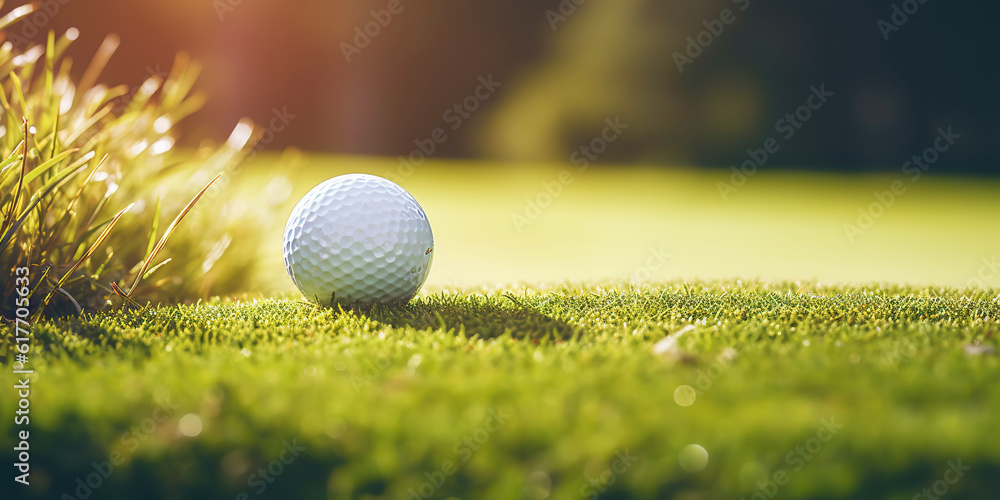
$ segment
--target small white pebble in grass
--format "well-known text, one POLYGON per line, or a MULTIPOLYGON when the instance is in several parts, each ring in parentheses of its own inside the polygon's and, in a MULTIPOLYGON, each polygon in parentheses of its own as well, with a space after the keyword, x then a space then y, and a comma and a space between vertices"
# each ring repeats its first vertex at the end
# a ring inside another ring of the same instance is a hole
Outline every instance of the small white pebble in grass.
POLYGON ((407 366, 404 372, 406 376, 413 376, 416 370, 422 362, 422 355, 418 354, 414 354, 407 363, 407 366))
POLYGON ((245 347, 241 349, 240 352, 244 357, 248 357, 251 355, 251 351, 247 348, 245 347))
POLYGON ((709 459, 709 455, 706 449, 699 445, 695 444, 691 444, 683 448, 680 452, 678 457, 679 463, 682 469, 689 473, 696 473, 704 470, 708 463, 709 459))
POLYGON ((171 352, 173 350, 173 346, 171 345, 167 345, 165 349, 167 352, 171 352))
POLYGON ((202 420, 196 414, 185 414, 178 422, 178 430, 184 435, 188 437, 196 437, 202 432, 203 428, 202 420))
POLYGON ((674 392, 673 396, 675 401, 679 406, 686 407, 693 405, 696 400, 697 396, 696 390, 692 387, 688 385, 680 385, 674 392))
POLYGON ((722 350, 717 358, 718 361, 722 361, 727 363, 731 363, 737 358, 739 353, 735 348, 727 347, 722 350))
POLYGON ((806 347, 810 346, 810 341, 807 339, 802 341, 802 345, 806 347))
POLYGON ((966 345, 964 348, 966 355, 970 356, 991 355, 996 353, 994 347, 986 345, 966 345))
POLYGON ((687 326, 657 342, 653 347, 654 354, 665 357, 681 358, 684 355, 678 344, 678 339, 685 334, 697 328, 693 325, 687 325, 687 326))

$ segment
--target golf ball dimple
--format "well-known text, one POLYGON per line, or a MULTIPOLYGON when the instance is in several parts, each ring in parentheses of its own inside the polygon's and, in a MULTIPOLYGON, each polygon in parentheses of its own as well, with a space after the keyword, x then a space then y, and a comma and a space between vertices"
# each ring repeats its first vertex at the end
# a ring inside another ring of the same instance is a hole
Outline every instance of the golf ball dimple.
POLYGON ((403 188, 384 178, 363 174, 349 174, 332 178, 320 184, 307 193, 294 208, 285 227, 283 239, 283 256, 286 269, 298 289, 309 299, 324 305, 408 302, 426 280, 433 257, 433 236, 427 216, 416 200, 403 188))

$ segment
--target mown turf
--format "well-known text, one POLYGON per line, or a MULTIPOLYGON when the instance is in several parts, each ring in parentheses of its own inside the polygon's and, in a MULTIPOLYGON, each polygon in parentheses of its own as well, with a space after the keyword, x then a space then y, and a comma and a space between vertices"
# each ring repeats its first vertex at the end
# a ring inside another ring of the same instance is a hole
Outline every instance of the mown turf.
MULTIPOLYGON (((381 499, 436 498, 488 499, 665 498, 910 498, 946 485, 948 498, 992 498, 1000 484, 1000 441, 994 434, 1000 411, 1000 363, 995 353, 1000 322, 1000 290, 915 289, 898 287, 834 288, 810 284, 670 283, 655 287, 587 286, 428 294, 403 307, 352 311, 316 309, 294 300, 224 301, 49 322, 36 326, 32 407, 32 497, 76 498, 78 486, 117 451, 124 462, 103 479, 91 498, 333 498, 381 499), (687 471, 693 443, 708 451, 708 466, 687 471), (282 451, 287 444, 305 448, 295 457, 282 451)), ((2 447, 5 458, 13 447, 13 420, 4 417, 2 447)), ((3 409, 13 408, 13 390, 0 391, 3 409)), ((22 495, 7 479, 2 489, 22 495)))
MULTIPOLYGON (((435 237, 435 259, 427 281, 430 286, 459 288, 515 282, 538 283, 630 281, 719 280, 755 278, 770 282, 806 280, 842 283, 888 282, 893 284, 1000 287, 1000 273, 993 272, 1000 260, 1000 232, 996 228, 1000 204, 1000 179, 974 179, 927 175, 914 182, 899 172, 868 176, 763 169, 727 198, 720 196, 718 182, 731 182, 731 170, 671 167, 593 166, 584 171, 563 164, 505 163, 429 160, 404 177, 396 158, 335 156, 306 154, 287 158, 263 155, 237 172, 220 199, 233 206, 263 207, 242 219, 253 228, 253 240, 237 236, 217 265, 224 269, 249 264, 241 290, 273 295, 298 293, 282 266, 281 241, 284 225, 295 204, 310 188, 333 176, 360 171, 389 178, 413 194, 429 216, 435 237), (894 182, 906 183, 907 191, 886 206, 875 203, 894 182), (572 173, 572 182, 557 190, 559 178, 572 173), (847 234, 847 225, 863 225, 862 234, 847 234), (859 222, 861 212, 877 214, 873 221, 859 222), (547 208, 533 205, 540 199, 547 208)), ((216 240, 222 235, 209 232, 203 238, 216 240)))

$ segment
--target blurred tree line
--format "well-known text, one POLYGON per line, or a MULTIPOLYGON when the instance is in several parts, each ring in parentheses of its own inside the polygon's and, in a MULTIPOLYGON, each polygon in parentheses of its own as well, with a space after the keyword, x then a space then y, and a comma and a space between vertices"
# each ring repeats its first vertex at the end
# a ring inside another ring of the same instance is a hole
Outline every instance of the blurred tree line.
POLYGON ((435 145, 432 156, 566 162, 574 151, 601 133, 605 119, 618 117, 630 127, 597 161, 737 166, 769 138, 779 139, 780 149, 769 156, 766 167, 897 171, 906 160, 931 146, 939 127, 951 126, 961 137, 933 171, 940 173, 998 174, 1000 167, 990 154, 1000 135, 996 117, 998 68, 987 52, 993 43, 992 4, 935 0, 816 2, 737 0, 499 0, 480 2, 414 0, 245 2, 238 0, 188 0, 137 4, 123 0, 54 0, 47 14, 26 24, 37 29, 11 34, 40 41, 48 29, 82 28, 77 57, 86 60, 107 32, 120 33, 123 42, 103 77, 110 83, 140 83, 152 69, 169 66, 175 52, 183 49, 205 64, 201 85, 212 97, 205 110, 184 124, 188 142, 224 137, 239 117, 248 116, 266 125, 275 116, 293 117, 265 145, 350 154, 409 155, 439 127, 447 133, 435 145), (834 94, 786 139, 777 122, 807 105, 812 86, 823 86, 834 94), (474 97, 480 78, 491 77, 501 85, 485 98, 474 97))

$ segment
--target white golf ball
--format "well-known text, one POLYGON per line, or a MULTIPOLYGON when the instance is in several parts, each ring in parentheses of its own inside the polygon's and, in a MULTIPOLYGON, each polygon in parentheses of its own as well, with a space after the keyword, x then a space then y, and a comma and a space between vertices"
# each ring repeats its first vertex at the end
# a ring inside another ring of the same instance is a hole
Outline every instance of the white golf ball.
POLYGON ((416 200, 400 186, 384 178, 362 174, 350 174, 336 177, 323 182, 307 193, 295 207, 285 227, 283 239, 283 253, 286 270, 304 296, 322 305, 391 303, 408 301, 419 289, 426 279, 433 257, 433 236, 427 216, 416 200))

